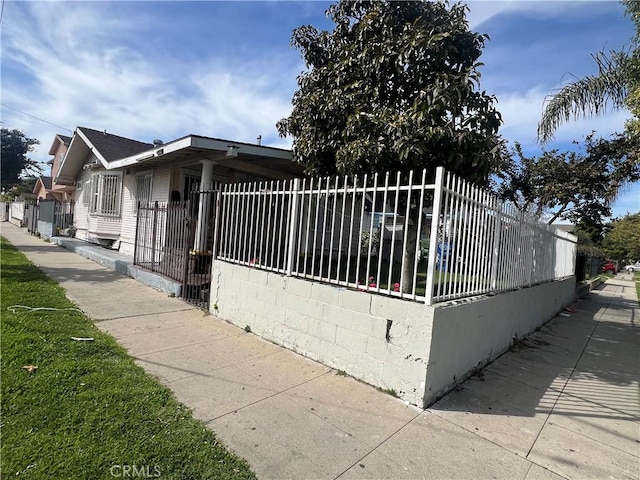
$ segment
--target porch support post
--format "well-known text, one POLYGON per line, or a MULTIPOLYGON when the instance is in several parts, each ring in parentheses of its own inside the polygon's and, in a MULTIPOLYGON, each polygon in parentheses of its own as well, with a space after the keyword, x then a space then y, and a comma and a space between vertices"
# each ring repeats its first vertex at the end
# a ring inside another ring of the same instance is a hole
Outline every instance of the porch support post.
POLYGON ((199 191, 200 200, 198 210, 198 216, 196 226, 194 249, 197 253, 205 252, 207 244, 207 239, 209 215, 211 206, 209 204, 210 194, 204 193, 210 190, 212 185, 213 171, 214 165, 218 162, 211 160, 200 160, 202 167, 201 179, 199 191))

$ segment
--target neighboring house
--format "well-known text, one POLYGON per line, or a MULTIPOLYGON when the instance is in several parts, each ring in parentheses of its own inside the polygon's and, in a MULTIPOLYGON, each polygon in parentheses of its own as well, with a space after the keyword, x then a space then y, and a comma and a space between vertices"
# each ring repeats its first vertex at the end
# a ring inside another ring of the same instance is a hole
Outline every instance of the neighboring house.
POLYGON ((184 200, 198 183, 205 185, 213 181, 225 183, 261 179, 289 179, 302 175, 303 168, 293 161, 292 152, 288 150, 195 135, 190 135, 165 143, 157 140, 152 143, 146 143, 83 127, 77 127, 67 153, 53 181, 57 184, 76 185, 75 225, 77 238, 106 245, 115 245, 124 253, 133 255, 138 202, 164 202, 184 200))
POLYGON ((55 198, 52 189, 52 176, 40 176, 36 181, 34 186, 33 193, 37 198, 39 200, 52 200, 55 198))
POLYGON ((72 185, 57 184, 54 180, 71 141, 71 137, 57 134, 48 152, 52 157, 47 163, 50 167, 50 176, 42 176, 38 178, 34 187, 33 192, 38 199, 42 199, 64 201, 71 201, 76 187, 72 185))

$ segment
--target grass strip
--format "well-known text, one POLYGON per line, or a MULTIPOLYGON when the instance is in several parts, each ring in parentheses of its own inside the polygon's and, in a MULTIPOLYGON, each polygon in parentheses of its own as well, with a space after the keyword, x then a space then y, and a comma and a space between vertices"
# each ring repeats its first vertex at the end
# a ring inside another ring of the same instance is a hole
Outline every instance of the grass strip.
POLYGON ((0 237, 1 333, 1 471, 8 478, 33 479, 111 479, 115 478, 210 479, 244 479, 255 478, 246 462, 229 452, 203 423, 193 418, 189 409, 177 402, 171 391, 143 371, 113 338, 97 329, 85 315, 71 310, 7 310, 12 305, 61 309, 72 309, 76 306, 66 298, 64 290, 32 264, 4 238, 0 237), (94 340, 73 341, 71 337, 94 340))

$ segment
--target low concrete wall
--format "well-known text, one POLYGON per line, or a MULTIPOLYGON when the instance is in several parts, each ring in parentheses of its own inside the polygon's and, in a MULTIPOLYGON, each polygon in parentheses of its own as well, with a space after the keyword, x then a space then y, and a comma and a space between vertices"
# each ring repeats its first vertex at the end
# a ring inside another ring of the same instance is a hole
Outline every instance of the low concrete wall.
POLYGON ((485 364, 510 347, 514 337, 521 338, 548 320, 573 300, 575 282, 573 278, 498 295, 431 307, 423 304, 301 279, 216 261, 212 273, 211 313, 241 327, 249 326, 255 334, 380 388, 393 390, 407 402, 426 407, 462 379, 474 368, 485 364))
POLYGON ((516 340, 521 339, 552 318, 565 307, 573 302, 575 293, 575 277, 570 277, 564 280, 555 281, 492 296, 482 296, 436 306, 432 325, 430 353, 424 401, 425 406, 431 404, 474 371, 498 357, 512 346, 516 340))
POLYGON ((213 266, 211 309, 213 314, 241 327, 249 326, 253 332, 262 337, 380 388, 394 389, 398 395, 414 404, 422 404, 427 361, 429 357, 431 322, 433 309, 424 305, 296 278, 216 261, 213 266))
POLYGON ((141 283, 156 289, 178 296, 181 294, 181 283, 176 281, 133 265, 133 259, 95 244, 88 243, 74 238, 64 237, 52 237, 51 242, 58 245, 108 268, 135 279, 141 283))

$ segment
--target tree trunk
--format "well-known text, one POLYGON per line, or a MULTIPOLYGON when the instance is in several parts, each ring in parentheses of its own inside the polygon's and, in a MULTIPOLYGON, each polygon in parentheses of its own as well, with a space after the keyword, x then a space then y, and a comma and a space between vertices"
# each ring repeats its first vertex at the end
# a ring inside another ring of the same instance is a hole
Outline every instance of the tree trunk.
POLYGON ((403 253, 402 282, 400 290, 403 293, 412 293, 413 283, 415 273, 415 263, 417 251, 416 247, 417 243, 417 239, 419 234, 418 229, 418 223, 420 212, 418 208, 414 207, 409 209, 409 220, 407 223, 407 241, 403 253))

